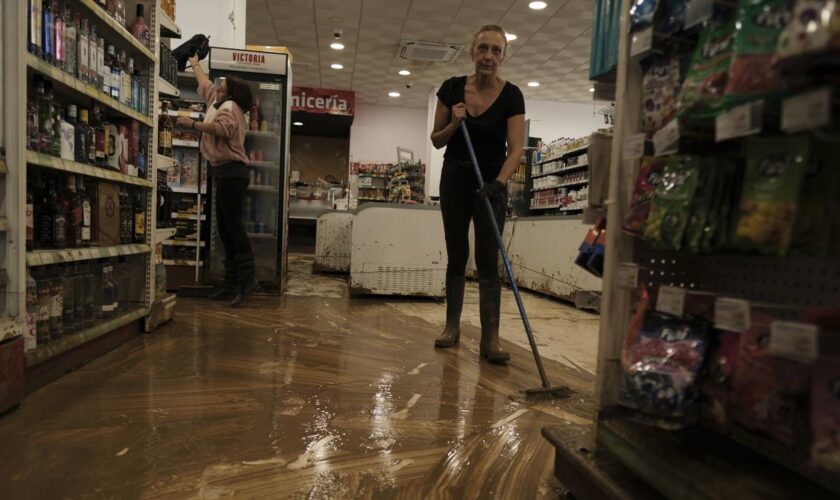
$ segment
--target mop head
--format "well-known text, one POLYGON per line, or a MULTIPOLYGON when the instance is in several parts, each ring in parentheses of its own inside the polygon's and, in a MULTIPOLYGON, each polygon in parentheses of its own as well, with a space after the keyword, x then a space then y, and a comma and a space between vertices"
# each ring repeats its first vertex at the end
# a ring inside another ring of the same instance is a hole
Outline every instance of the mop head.
POLYGON ((511 400, 527 405, 543 403, 550 401, 563 400, 570 398, 574 392, 568 386, 557 386, 545 388, 541 387, 537 388, 521 390, 518 394, 509 396, 511 400))

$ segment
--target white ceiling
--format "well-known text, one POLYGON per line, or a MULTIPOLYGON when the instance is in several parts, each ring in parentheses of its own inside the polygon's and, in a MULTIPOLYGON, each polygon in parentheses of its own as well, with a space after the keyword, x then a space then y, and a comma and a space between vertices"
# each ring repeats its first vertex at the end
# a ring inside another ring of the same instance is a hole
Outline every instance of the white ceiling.
POLYGON ((246 43, 256 45, 276 45, 288 47, 293 55, 293 84, 299 86, 355 90, 356 102, 426 108, 429 90, 451 76, 471 73, 473 68, 468 51, 473 32, 482 24, 499 24, 519 38, 509 44, 507 58, 500 75, 518 85, 528 99, 574 102, 592 102, 588 77, 593 8, 593 0, 546 0, 548 7, 538 12, 527 7, 530 0, 247 0, 246 43), (419 63, 406 61, 399 56, 400 39, 463 43, 466 49, 453 63, 419 63), (328 46, 334 41, 332 32, 341 29, 345 50, 335 51, 328 46), (529 88, 525 84, 532 80, 540 81, 540 88, 529 88), (408 77, 398 75, 399 69, 408 69, 413 73, 408 77), (345 69, 337 70, 329 68, 332 63, 341 63, 345 69), (387 97, 393 89, 403 94, 398 98, 387 97))

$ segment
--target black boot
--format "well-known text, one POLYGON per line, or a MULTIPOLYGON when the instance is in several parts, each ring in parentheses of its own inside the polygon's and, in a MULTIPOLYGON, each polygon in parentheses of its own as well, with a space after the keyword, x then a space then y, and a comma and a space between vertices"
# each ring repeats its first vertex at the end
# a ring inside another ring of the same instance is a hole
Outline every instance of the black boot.
POLYGON ((458 344, 460 335, 460 320, 463 304, 465 285, 465 277, 454 277, 446 276, 446 325, 443 332, 435 341, 435 347, 442 348, 452 347, 458 344))
POLYGON ((237 307, 252 293, 259 290, 260 286, 255 275, 255 261, 253 253, 237 255, 235 259, 238 281, 234 297, 230 306, 237 307))
POLYGON ((232 297, 235 293, 237 289, 238 275, 235 261, 231 259, 223 261, 224 269, 224 280, 222 286, 209 295, 207 297, 213 300, 218 300, 232 297))
POLYGON ((506 363, 510 358, 509 353, 501 349, 499 338, 501 281, 497 279, 483 279, 479 281, 479 292, 481 332, 480 351, 480 356, 493 363, 506 363))

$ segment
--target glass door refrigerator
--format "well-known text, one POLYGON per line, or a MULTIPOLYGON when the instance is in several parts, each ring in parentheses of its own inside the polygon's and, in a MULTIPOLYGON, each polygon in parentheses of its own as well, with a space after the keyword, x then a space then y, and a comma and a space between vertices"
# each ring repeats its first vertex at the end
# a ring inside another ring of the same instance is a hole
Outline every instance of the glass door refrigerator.
MULTIPOLYGON (((288 202, 291 81, 291 65, 287 54, 211 47, 209 54, 210 78, 218 85, 224 77, 235 76, 249 84, 255 100, 250 110, 245 110, 249 130, 246 135, 245 149, 249 156, 250 183, 245 201, 244 220, 256 259, 256 275, 265 290, 281 293, 285 290, 287 264, 288 202)), ((219 237, 215 211, 216 201, 216 183, 210 177, 212 208, 208 211, 211 215, 211 235, 209 279, 220 280, 223 275, 224 248, 219 237)))

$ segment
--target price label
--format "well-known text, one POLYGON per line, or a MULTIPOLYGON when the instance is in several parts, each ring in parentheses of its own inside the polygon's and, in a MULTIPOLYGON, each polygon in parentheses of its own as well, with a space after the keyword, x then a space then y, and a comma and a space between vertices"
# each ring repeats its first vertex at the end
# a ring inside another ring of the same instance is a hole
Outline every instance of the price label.
POLYGON ((261 83, 260 86, 260 90, 279 91, 280 89, 280 84, 276 83, 261 83))
POLYGON ((763 120, 763 112, 764 104, 762 100, 735 107, 717 116, 715 130, 716 142, 719 142, 734 138, 755 134, 761 132, 763 120))
POLYGON ((794 133, 808 129, 821 127, 831 124, 831 110, 832 94, 830 86, 795 96, 783 101, 782 110, 781 129, 788 133, 794 133))
POLYGON ((617 270, 617 282, 619 288, 632 289, 636 288, 638 281, 639 265, 632 263, 620 263, 617 270))
POLYGON ((748 301, 739 299, 725 298, 717 298, 715 302, 715 310, 714 312, 715 328, 737 332, 744 332, 750 329, 750 306, 748 301))
POLYGON ((626 160, 640 159, 644 154, 644 150, 646 138, 646 134, 640 134, 632 135, 625 138, 623 152, 623 159, 626 160))
POLYGON ((775 321, 771 323, 770 340, 768 348, 770 353, 778 356, 809 363, 813 362, 819 355, 819 331, 816 325, 795 322, 775 321))
POLYGON ((680 317, 683 315, 685 303, 686 290, 682 288, 669 286, 660 286, 658 293, 656 310, 660 312, 680 317))
POLYGON ((653 38, 653 27, 650 27, 632 34, 631 47, 631 57, 635 57, 651 50, 653 38))
POLYGON ((653 136, 653 141, 655 153, 655 156, 661 156, 677 152, 680 138, 678 119, 673 119, 661 129, 656 132, 653 136))
POLYGON ((684 29, 688 29, 709 19, 712 17, 714 5, 714 0, 692 0, 688 2, 687 1, 685 9, 684 29))

